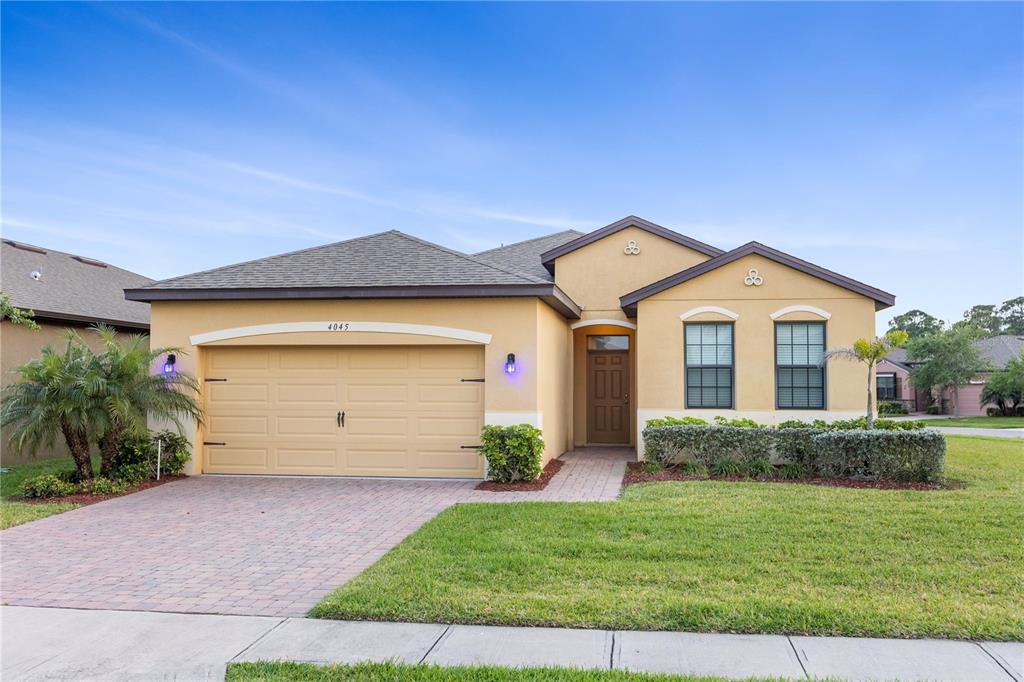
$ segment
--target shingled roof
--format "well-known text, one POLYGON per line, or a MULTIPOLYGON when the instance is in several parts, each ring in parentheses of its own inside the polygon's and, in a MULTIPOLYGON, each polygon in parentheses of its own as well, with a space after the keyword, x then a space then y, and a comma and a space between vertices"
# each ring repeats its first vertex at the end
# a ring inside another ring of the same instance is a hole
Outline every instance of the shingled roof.
POLYGON ((503 266, 518 272, 553 281, 553 276, 542 263, 541 254, 555 248, 579 238, 585 234, 574 230, 567 230, 551 234, 499 247, 474 254, 475 258, 490 263, 503 266))
POLYGON ((4 239, 0 248, 0 288, 16 307, 34 311, 38 319, 46 319, 92 323, 102 322, 118 326, 147 329, 149 325, 149 306, 145 303, 125 300, 123 289, 144 286, 154 281, 141 275, 92 259, 46 248, 4 239))
POLYGON ((371 235, 159 281, 145 287, 126 290, 126 298, 139 301, 205 299, 344 298, 538 296, 569 317, 579 316, 579 308, 548 279, 520 272, 392 230, 371 235))

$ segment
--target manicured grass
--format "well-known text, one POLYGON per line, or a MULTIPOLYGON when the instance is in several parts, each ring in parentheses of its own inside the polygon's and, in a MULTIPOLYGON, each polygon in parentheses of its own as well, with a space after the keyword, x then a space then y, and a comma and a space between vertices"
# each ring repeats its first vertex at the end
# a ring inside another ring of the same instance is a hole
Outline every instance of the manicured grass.
POLYGON ((1024 584, 1019 577, 1024 560, 1024 443, 1005 439, 950 437, 946 474, 965 483, 963 489, 932 491, 845 489, 784 483, 672 482, 631 486, 613 503, 538 503, 457 505, 428 523, 361 575, 321 601, 309 615, 326 618, 763 633, 1024 640, 1024 584))
POLYGON ((1024 417, 1001 417, 976 416, 972 417, 963 417, 957 418, 924 420, 927 426, 974 427, 977 428, 1024 428, 1024 417))
MULTIPOLYGON (((30 504, 8 501, 9 497, 20 494, 21 484, 28 478, 47 473, 57 473, 74 469, 74 461, 68 458, 45 460, 10 466, 10 470, 0 475, 0 529, 4 529, 73 509, 81 505, 71 504, 30 504)), ((93 464, 97 469, 99 465, 99 458, 95 456, 93 464)))
MULTIPOLYGON (((391 663, 319 666, 306 663, 272 662, 230 664, 225 678, 226 682, 335 682, 366 681, 397 682, 458 682, 470 680, 484 682, 726 682, 723 678, 630 673, 619 671, 589 671, 560 668, 524 668, 516 669, 493 667, 443 667, 420 665, 399 665, 391 663)), ((752 678, 747 682, 757 682, 752 678)))

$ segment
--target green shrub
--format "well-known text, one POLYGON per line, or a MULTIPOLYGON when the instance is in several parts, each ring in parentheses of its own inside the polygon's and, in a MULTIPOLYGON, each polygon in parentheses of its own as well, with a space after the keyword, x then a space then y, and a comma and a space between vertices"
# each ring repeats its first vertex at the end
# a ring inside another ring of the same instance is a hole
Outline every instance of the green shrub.
POLYGON ((688 416, 679 418, 667 416, 665 417, 648 420, 645 425, 648 427, 672 426, 695 425, 705 425, 708 423, 703 419, 688 416))
POLYGON ((714 419, 715 424, 721 426, 730 426, 740 428, 758 428, 759 426, 756 422, 750 419, 746 418, 727 419, 721 416, 716 416, 714 419))
POLYGON ((643 469, 645 473, 652 474, 660 473, 664 469, 663 465, 657 462, 651 461, 645 461, 643 464, 643 469))
POLYGON ((908 413, 906 406, 901 401, 881 401, 878 405, 878 415, 904 415, 908 413))
POLYGON ((180 474, 191 457, 190 446, 187 438, 175 432, 166 430, 153 434, 127 435, 122 438, 112 463, 112 478, 138 483, 156 476, 157 464, 158 443, 162 443, 160 454, 160 473, 169 475, 180 474))
POLYGON ((707 466, 701 462, 697 461, 689 461, 684 464, 682 468, 684 475, 702 478, 707 478, 709 474, 707 466))
POLYGON ((942 410, 940 405, 936 403, 931 403, 926 408, 926 413, 929 415, 942 415, 942 410))
POLYGON ((815 428, 815 424, 812 422, 808 422, 794 419, 792 420, 787 420, 779 423, 775 428, 782 429, 800 429, 815 428))
POLYGON ((938 480, 942 474, 944 464, 945 440, 941 433, 933 430, 919 431, 889 431, 877 430, 837 431, 820 434, 813 439, 816 452, 815 464, 819 474, 826 477, 897 481, 915 481, 930 482, 938 480))
POLYGON ((745 475, 745 468, 742 463, 734 459, 728 458, 715 459, 713 464, 708 467, 710 474, 723 477, 733 477, 745 475))
POLYGON ((795 462, 789 462, 779 467, 777 474, 779 478, 790 480, 800 479, 808 477, 808 469, 802 464, 795 462))
POLYGON ((102 477, 98 477, 81 482, 78 486, 78 492, 83 494, 96 495, 109 495, 122 494, 128 491, 130 487, 128 483, 121 481, 117 481, 102 477))
POLYGON ((488 425, 483 427, 481 438, 483 446, 479 453, 487 459, 489 479, 500 482, 528 481, 536 479, 540 475, 544 444, 541 435, 542 431, 528 424, 520 424, 513 426, 502 426, 488 425))
POLYGON ((775 468, 771 463, 767 457, 754 459, 747 464, 747 474, 752 477, 761 479, 774 477, 777 473, 775 468))
POLYGON ((34 498, 41 498, 60 497, 74 494, 76 491, 76 486, 72 483, 68 482, 53 474, 43 474, 26 479, 22 484, 22 493, 25 497, 34 498))

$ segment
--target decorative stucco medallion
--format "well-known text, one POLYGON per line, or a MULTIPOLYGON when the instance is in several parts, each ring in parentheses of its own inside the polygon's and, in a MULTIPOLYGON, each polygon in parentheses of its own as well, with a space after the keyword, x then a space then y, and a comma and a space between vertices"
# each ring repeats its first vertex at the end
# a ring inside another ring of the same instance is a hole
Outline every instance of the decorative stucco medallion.
POLYGON ((763 277, 761 277, 757 269, 750 269, 744 279, 744 284, 747 286, 760 286, 764 283, 763 277))
POLYGON ((628 240, 626 247, 624 249, 624 253, 627 255, 637 255, 640 253, 640 249, 638 245, 636 240, 628 240))

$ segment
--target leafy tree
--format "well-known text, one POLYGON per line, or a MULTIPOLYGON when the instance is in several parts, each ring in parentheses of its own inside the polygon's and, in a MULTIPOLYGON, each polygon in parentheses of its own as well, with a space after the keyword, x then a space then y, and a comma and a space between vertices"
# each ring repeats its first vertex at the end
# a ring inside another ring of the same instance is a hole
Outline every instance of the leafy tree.
POLYGON ((992 305, 976 305, 964 312, 964 320, 957 325, 963 324, 975 327, 980 330, 983 336, 990 337, 999 335, 1002 331, 1003 323, 1000 317, 996 313, 996 306, 992 305))
POLYGON ((102 410, 90 391, 90 351, 75 332, 69 331, 63 351, 59 352, 48 346, 43 348, 41 357, 15 369, 18 380, 3 389, 0 413, 0 426, 14 425, 10 438, 11 447, 33 453, 40 447, 52 445, 58 433, 62 434, 73 458, 80 478, 87 479, 92 477, 92 466, 90 456, 90 437, 93 433, 92 426, 102 410))
POLYGON ((91 361, 96 375, 103 377, 102 397, 105 410, 95 425, 98 431, 101 457, 101 475, 109 477, 120 440, 126 434, 138 435, 147 432, 149 416, 172 421, 181 432, 183 426, 179 418, 183 416, 197 421, 202 419, 202 411, 193 396, 198 392, 198 383, 189 375, 177 372, 166 374, 151 372, 152 368, 160 358, 170 353, 181 354, 180 350, 172 348, 149 349, 149 338, 144 335, 130 335, 124 343, 120 342, 116 331, 100 325, 96 330, 102 340, 104 351, 93 356, 91 361))
POLYGON ((919 338, 943 331, 944 322, 918 309, 914 309, 891 319, 889 323, 889 331, 900 330, 905 331, 910 339, 919 338))
POLYGON ((874 424, 873 395, 873 375, 876 364, 883 359, 889 352, 906 344, 908 340, 908 333, 903 330, 893 330, 888 332, 882 337, 877 337, 873 340, 863 339, 856 340, 851 348, 839 348, 827 351, 822 358, 822 364, 826 363, 831 359, 836 358, 852 360, 863 363, 867 366, 867 395, 866 428, 871 429, 874 424))
POLYGON ((960 415, 959 386, 967 383, 981 371, 987 370, 987 364, 974 344, 980 335, 979 330, 971 325, 960 325, 936 334, 911 341, 907 347, 908 359, 922 363, 911 370, 910 379, 913 386, 920 390, 930 390, 937 387, 950 387, 952 391, 955 417, 960 415))
POLYGON ((1003 325, 1003 333, 1015 335, 1024 335, 1024 296, 1020 296, 1006 301, 999 308, 998 313, 1003 325))
POLYGON ((982 391, 981 400, 981 405, 992 404, 997 406, 1001 414, 1005 416, 1011 416, 1016 414, 1019 406, 1024 402, 1024 352, 1019 357, 1011 359, 1004 368, 994 372, 986 383, 982 391))
POLYGON ((33 330, 38 330, 39 326, 34 320, 34 312, 30 310, 24 310, 16 307, 12 304, 9 296, 5 294, 0 293, 0 320, 9 320, 12 324, 25 326, 33 330))

